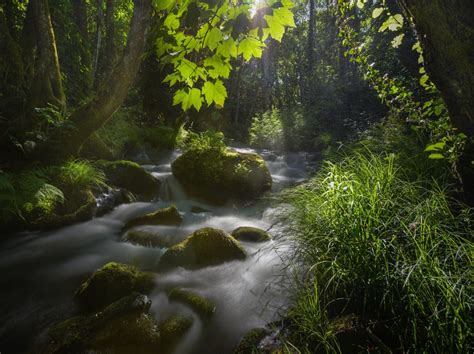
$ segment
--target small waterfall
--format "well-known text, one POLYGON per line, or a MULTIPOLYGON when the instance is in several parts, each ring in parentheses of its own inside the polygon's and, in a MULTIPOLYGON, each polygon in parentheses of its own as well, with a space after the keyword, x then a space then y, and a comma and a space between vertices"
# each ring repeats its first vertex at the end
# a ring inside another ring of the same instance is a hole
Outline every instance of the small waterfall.
POLYGON ((182 201, 188 199, 188 198, 184 189, 180 183, 172 174, 168 174, 165 178, 161 180, 162 184, 160 189, 159 198, 165 201, 182 201))

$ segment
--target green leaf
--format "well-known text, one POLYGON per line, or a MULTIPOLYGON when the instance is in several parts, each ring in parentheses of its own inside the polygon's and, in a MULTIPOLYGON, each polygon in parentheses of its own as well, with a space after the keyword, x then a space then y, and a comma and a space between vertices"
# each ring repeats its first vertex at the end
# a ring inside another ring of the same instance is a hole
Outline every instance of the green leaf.
POLYGON ((426 74, 425 74, 421 76, 419 81, 420 85, 424 87, 429 79, 429 76, 426 74))
POLYGON ((251 37, 249 37, 244 39, 239 43, 238 50, 239 54, 242 54, 245 60, 247 61, 251 59, 253 57, 260 58, 262 54, 262 49, 263 45, 260 41, 255 38, 251 37))
POLYGON ((180 24, 179 18, 175 15, 173 14, 171 14, 167 16, 164 22, 164 26, 168 28, 168 29, 175 30, 179 28, 180 24))
POLYGON ((264 16, 264 17, 268 25, 268 32, 272 37, 274 39, 280 42, 282 38, 285 31, 285 27, 273 16, 268 15, 264 16))
POLYGON ((196 88, 184 89, 178 90, 175 94, 173 98, 173 105, 181 104, 182 109, 185 111, 194 106, 197 111, 199 111, 202 105, 201 91, 196 88))
POLYGON ((206 67, 210 67, 213 69, 208 69, 209 74, 212 78, 216 79, 219 77, 228 78, 230 74, 231 66, 228 62, 223 60, 218 56, 214 56, 209 58, 204 59, 204 64, 206 67))
POLYGON ((212 50, 214 50, 222 40, 223 36, 222 37, 222 33, 218 28, 214 27, 208 34, 205 41, 205 45, 206 45, 212 50))
POLYGON ((356 4, 359 9, 362 9, 364 7, 366 0, 357 0, 357 3, 356 4))
POLYGON ((372 13, 372 18, 377 18, 383 13, 384 9, 383 7, 378 7, 380 8, 375 8, 372 13))
POLYGON ((398 48, 401 44, 405 35, 406 34, 402 33, 401 34, 397 36, 392 40, 391 44, 393 48, 398 48))
POLYGON ((442 154, 438 153, 433 153, 429 155, 428 158, 431 159, 443 159, 445 158, 442 154))
POLYGON ((174 5, 175 1, 176 0, 155 0, 154 3, 156 10, 163 10, 171 7, 171 5, 174 5))
POLYGON ((227 91, 221 80, 216 80, 215 84, 209 81, 205 82, 202 89, 202 93, 204 94, 207 104, 210 105, 214 102, 218 106, 222 107, 224 105, 225 99, 227 96, 227 91))
POLYGON ((404 20, 403 19, 402 15, 398 14, 391 16, 383 23, 379 29, 379 32, 383 32, 387 30, 387 29, 391 31, 396 31, 400 29, 403 25, 404 20))
POLYGON ((292 12, 287 8, 283 7, 272 10, 274 11, 273 12, 273 16, 281 25, 289 27, 295 27, 294 16, 292 12))
POLYGON ((444 142, 437 142, 439 143, 430 144, 426 147, 424 151, 426 152, 433 151, 438 151, 444 149, 444 148, 446 145, 446 143, 444 142))
POLYGON ((226 58, 233 57, 237 57, 238 53, 237 46, 234 40, 230 37, 221 44, 217 49, 217 53, 221 55, 226 58))

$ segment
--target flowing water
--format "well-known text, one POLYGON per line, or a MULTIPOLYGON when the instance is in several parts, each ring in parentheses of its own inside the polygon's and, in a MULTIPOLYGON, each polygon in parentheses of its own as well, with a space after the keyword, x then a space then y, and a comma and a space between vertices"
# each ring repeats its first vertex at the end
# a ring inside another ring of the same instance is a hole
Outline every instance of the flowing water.
MULTIPOLYGON (((230 353, 247 331, 277 319, 279 314, 288 304, 288 291, 281 281, 284 274, 284 259, 290 255, 291 243, 282 231, 282 226, 276 224, 278 208, 272 207, 267 197, 249 206, 239 207, 231 205, 217 207, 188 197, 180 184, 171 174, 171 162, 180 154, 176 150, 156 159, 153 164, 142 166, 163 182, 157 200, 120 205, 104 216, 57 230, 45 232, 31 232, 19 234, 0 245, 0 353, 15 353, 34 348, 37 342, 46 336, 48 327, 57 322, 74 315, 73 295, 76 288, 89 274, 109 261, 116 261, 134 265, 144 270, 154 270, 165 249, 143 247, 123 242, 121 230, 125 222, 136 216, 175 204, 185 220, 179 227, 161 226, 143 226, 144 229, 169 235, 178 241, 199 228, 210 226, 230 232, 239 226, 253 226, 269 230, 274 240, 262 243, 242 243, 249 256, 243 261, 235 261, 196 270, 187 270, 180 267, 164 272, 156 272, 156 285, 150 296, 152 303, 151 310, 158 322, 175 313, 191 315, 194 319, 193 325, 176 349, 176 353, 230 353), (184 305, 169 301, 166 295, 168 289, 177 286, 192 290, 210 299, 216 306, 216 312, 208 323, 202 323, 197 315, 184 305)), ((265 158, 273 179, 273 193, 289 185, 302 181, 314 167, 307 153, 290 153, 278 155, 268 151, 257 151, 265 158)), ((255 150, 240 148, 241 152, 250 152, 255 150)))

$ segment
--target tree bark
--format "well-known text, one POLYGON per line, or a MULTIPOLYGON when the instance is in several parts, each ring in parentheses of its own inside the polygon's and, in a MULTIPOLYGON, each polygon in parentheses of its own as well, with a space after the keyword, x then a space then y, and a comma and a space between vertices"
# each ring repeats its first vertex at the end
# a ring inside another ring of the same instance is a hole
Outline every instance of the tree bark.
POLYGON ((93 72, 94 86, 95 86, 97 75, 99 59, 100 49, 101 49, 102 35, 103 10, 103 0, 97 0, 97 7, 96 28, 95 45, 94 49, 93 60, 93 72))
POLYGON ((94 99, 71 114, 69 120, 76 129, 67 133, 63 131, 58 133, 62 134, 54 139, 60 143, 56 148, 60 149, 62 154, 69 155, 76 154, 80 147, 89 137, 93 133, 109 120, 115 111, 120 107, 126 96, 130 87, 134 80, 139 69, 144 51, 147 33, 151 16, 151 0, 134 0, 134 11, 129 32, 126 46, 123 54, 116 66, 108 81, 107 87, 101 88, 94 99))
POLYGON ((35 21, 36 37, 37 41, 36 46, 37 53, 34 71, 34 79, 31 84, 29 101, 31 107, 46 107, 49 103, 57 107, 63 112, 65 112, 66 104, 66 100, 63 88, 55 37, 47 0, 30 0, 35 21))
POLYGON ((434 83, 440 91, 447 105, 451 120, 454 127, 469 136, 474 135, 474 29, 473 25, 474 11, 474 2, 470 0, 397 0, 404 11, 412 18, 423 49, 425 64, 427 72, 434 83))

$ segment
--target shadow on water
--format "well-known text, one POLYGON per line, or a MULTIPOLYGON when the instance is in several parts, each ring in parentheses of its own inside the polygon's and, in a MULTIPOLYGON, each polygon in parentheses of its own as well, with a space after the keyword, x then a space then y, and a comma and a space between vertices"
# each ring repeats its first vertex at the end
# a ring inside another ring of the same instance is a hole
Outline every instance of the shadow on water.
MULTIPOLYGON (((179 182, 171 174, 171 163, 180 153, 174 150, 153 164, 143 166, 163 182, 158 200, 148 203, 121 204, 111 212, 95 219, 53 231, 20 234, 1 245, 0 254, 0 353, 21 352, 34 346, 35 340, 45 334, 49 326, 74 314, 73 294, 76 288, 89 274, 109 261, 115 261, 135 265, 144 270, 154 270, 165 249, 138 246, 121 241, 123 224, 134 217, 174 203, 185 218, 180 227, 162 226, 144 226, 140 228, 171 236, 179 241, 195 230, 208 226, 222 229, 229 232, 240 226, 253 226, 271 230, 273 240, 265 243, 243 243, 248 255, 247 260, 229 262, 216 266, 193 270, 187 270, 179 267, 168 271, 156 273, 156 286, 150 297, 152 301, 151 311, 159 322, 172 314, 190 314, 194 319, 193 325, 176 349, 176 353, 228 353, 237 345, 241 337, 249 330, 277 319, 279 310, 284 310, 288 303, 288 294, 285 288, 279 281, 284 272, 282 259, 291 252, 291 244, 282 232, 281 226, 275 225, 276 215, 282 210, 271 206, 264 200, 253 205, 239 208, 231 205, 217 207, 188 197, 179 182), (177 286, 192 290, 210 299, 216 305, 217 311, 209 322, 203 323, 187 306, 167 300, 166 291, 177 286)), ((289 185, 303 181, 314 166, 309 155, 305 153, 295 153, 280 155, 264 150, 259 152, 266 161, 273 178, 273 191, 277 192, 289 185)), ((240 148, 243 153, 255 150, 240 148)))

